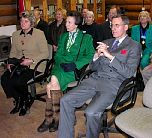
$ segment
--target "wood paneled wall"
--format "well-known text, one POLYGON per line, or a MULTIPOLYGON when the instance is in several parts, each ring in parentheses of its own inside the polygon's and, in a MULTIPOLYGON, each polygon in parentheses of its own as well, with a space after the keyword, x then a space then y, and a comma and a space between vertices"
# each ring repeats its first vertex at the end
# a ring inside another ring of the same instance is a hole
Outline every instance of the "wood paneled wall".
POLYGON ((17 0, 0 0, 0 26, 5 25, 3 26, 8 25, 17 24, 17 0))
POLYGON ((127 15, 129 17, 131 25, 139 23, 138 22, 138 18, 139 12, 142 10, 143 4, 144 1, 144 6, 145 10, 147 10, 150 14, 152 18, 152 0, 106 0, 106 8, 110 7, 112 5, 119 5, 121 7, 125 10, 125 15, 127 15))

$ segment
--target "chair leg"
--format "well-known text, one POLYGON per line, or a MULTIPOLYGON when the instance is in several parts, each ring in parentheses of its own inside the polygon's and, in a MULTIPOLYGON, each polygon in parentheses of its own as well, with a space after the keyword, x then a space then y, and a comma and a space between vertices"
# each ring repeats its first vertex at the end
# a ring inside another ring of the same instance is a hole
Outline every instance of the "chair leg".
POLYGON ((36 95, 36 88, 35 84, 30 84, 30 87, 31 95, 34 99, 36 95))
POLYGON ((108 127, 107 120, 107 112, 104 112, 102 118, 103 116, 103 125, 101 129, 102 133, 103 131, 104 138, 109 138, 108 133, 108 129, 107 125, 108 127))
POLYGON ((46 102, 46 99, 42 97, 42 96, 46 95, 46 91, 45 93, 36 94, 36 85, 34 84, 30 84, 30 91, 31 95, 34 99, 35 100, 40 100, 38 101, 46 102))

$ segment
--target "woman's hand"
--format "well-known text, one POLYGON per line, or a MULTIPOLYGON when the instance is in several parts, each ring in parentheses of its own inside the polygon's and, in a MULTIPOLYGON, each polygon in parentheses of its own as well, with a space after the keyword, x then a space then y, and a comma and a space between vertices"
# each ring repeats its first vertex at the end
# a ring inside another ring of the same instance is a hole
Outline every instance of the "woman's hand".
POLYGON ((15 65, 11 64, 7 64, 7 68, 9 71, 10 73, 11 71, 11 67, 15 65))
POLYGON ((31 66, 29 65, 33 64, 33 60, 32 59, 24 58, 22 62, 21 61, 21 65, 27 66, 31 66))
POLYGON ((57 46, 55 45, 53 45, 53 51, 57 52, 55 51, 57 51, 57 46))

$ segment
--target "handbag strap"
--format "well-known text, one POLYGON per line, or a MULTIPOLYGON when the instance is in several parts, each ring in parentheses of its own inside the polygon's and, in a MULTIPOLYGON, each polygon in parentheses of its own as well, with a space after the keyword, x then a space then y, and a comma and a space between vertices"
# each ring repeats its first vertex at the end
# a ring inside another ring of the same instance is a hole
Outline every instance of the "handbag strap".
POLYGON ((84 32, 82 35, 82 36, 79 49, 78 52, 76 59, 76 61, 77 61, 80 51, 82 44, 84 36, 84 32))

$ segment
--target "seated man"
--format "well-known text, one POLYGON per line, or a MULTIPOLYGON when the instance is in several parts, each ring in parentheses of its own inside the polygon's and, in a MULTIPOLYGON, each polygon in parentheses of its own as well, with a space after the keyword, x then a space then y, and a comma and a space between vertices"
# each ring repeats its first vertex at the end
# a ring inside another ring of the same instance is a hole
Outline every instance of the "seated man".
POLYGON ((113 17, 112 22, 112 33, 114 38, 106 40, 103 43, 98 41, 99 45, 95 54, 93 60, 90 65, 90 68, 94 71, 89 78, 84 80, 79 86, 73 89, 63 96, 60 101, 60 116, 58 132, 58 138, 74 138, 74 129, 75 117, 74 112, 76 107, 81 107, 87 100, 92 98, 91 102, 86 109, 85 112, 87 120, 86 125, 86 138, 98 138, 100 133, 101 121, 101 117, 104 111, 114 100, 117 94, 119 87, 124 80, 134 75, 138 66, 140 58, 141 52, 140 43, 136 42, 127 36, 126 32, 128 29, 129 19, 125 16, 118 15, 113 17), (119 42, 116 46, 117 40, 119 42))

